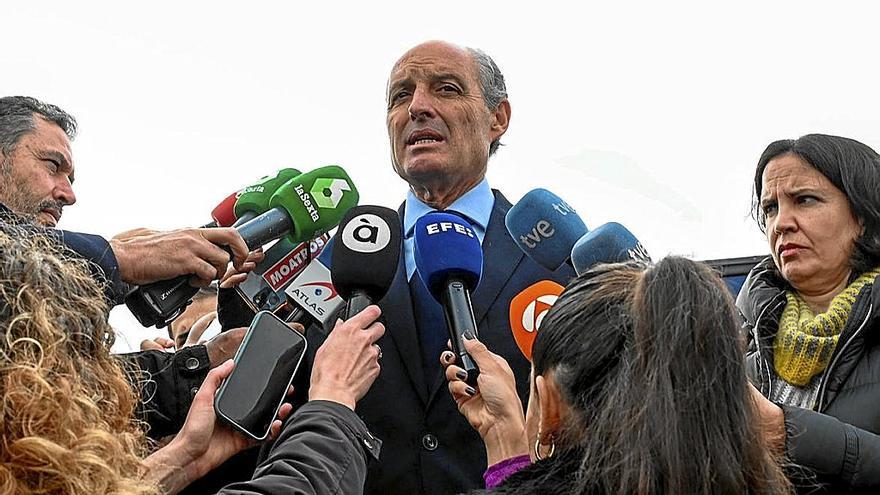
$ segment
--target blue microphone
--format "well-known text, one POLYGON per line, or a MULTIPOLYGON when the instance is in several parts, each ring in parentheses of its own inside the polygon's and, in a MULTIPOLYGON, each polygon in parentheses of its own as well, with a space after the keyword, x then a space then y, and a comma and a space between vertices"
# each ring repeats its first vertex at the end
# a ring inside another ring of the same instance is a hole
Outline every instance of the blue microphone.
POLYGON ((596 264, 603 263, 613 263, 633 260, 652 261, 647 251, 633 234, 621 224, 614 222, 609 222, 584 235, 574 246, 571 252, 571 259, 577 274, 582 274, 596 264))
POLYGON ((414 231, 414 255, 417 271, 431 294, 442 305, 453 350, 457 357, 457 364, 467 372, 467 383, 475 387, 479 370, 476 364, 466 351, 463 344, 464 337, 473 338, 478 335, 470 294, 478 285, 482 271, 482 251, 479 240, 470 224, 460 216, 441 212, 432 212, 418 219, 414 231))
POLYGON ((538 188, 528 192, 518 203, 509 210, 505 218, 505 224, 508 231, 521 250, 539 265, 553 271, 569 260, 572 248, 578 240, 588 232, 586 225, 573 208, 558 196, 544 189, 538 188))

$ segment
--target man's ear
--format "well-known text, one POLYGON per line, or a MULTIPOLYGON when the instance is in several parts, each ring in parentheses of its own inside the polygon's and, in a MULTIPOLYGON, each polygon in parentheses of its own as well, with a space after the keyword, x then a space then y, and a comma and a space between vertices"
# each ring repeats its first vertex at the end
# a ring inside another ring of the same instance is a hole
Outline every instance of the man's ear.
POLYGON ((511 113, 511 107, 508 100, 504 99, 493 112, 493 120, 490 129, 491 141, 494 141, 500 138, 506 131, 509 125, 511 113))
POLYGON ((538 424, 540 444, 547 445, 552 443, 554 438, 558 438, 558 433, 561 425, 562 409, 563 407, 562 398, 555 380, 551 371, 546 378, 540 375, 535 378, 540 408, 539 425, 538 424))

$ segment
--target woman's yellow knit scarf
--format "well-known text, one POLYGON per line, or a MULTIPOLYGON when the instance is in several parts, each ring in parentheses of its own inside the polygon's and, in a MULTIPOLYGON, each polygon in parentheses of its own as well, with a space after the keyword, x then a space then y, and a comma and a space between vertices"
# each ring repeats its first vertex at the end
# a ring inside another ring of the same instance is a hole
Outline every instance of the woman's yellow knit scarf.
POLYGON ((778 375, 791 384, 802 387, 807 385, 813 377, 825 370, 835 349, 857 295, 866 284, 872 283, 880 273, 880 266, 860 276, 838 295, 834 297, 826 312, 816 315, 797 293, 786 291, 787 304, 783 311, 774 343, 774 367, 778 375))

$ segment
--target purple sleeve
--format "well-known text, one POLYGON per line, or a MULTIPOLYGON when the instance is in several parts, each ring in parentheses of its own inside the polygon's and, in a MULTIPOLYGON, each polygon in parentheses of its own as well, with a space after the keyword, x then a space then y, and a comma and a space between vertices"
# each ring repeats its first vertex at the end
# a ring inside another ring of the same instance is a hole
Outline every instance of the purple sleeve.
POLYGON ((522 455, 509 458, 489 466, 484 474, 485 486, 487 490, 491 490, 497 487, 511 475, 530 465, 531 461, 529 455, 522 455))

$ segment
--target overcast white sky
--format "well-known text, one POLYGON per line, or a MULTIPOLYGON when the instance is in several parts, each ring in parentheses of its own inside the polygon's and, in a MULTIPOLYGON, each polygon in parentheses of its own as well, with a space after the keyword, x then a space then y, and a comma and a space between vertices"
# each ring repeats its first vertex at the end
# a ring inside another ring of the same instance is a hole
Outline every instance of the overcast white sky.
MULTIPOLYGON (((327 164, 344 165, 360 190, 363 203, 397 207, 407 187, 391 170, 385 125, 385 83, 392 64, 407 48, 435 37, 486 50, 505 72, 513 111, 504 147, 490 162, 489 181, 513 202, 535 186, 550 189, 574 205, 591 228, 612 220, 625 224, 656 258, 670 252, 702 259, 764 254, 767 246, 748 214, 755 161, 768 142, 812 132, 839 133, 879 147, 877 7, 843 2, 661 2, 542 2, 515 6, 510 2, 130 2, 6 1, 0 28, 0 94, 27 94, 60 105, 78 118, 81 133, 73 145, 78 203, 66 209, 60 227, 105 235, 140 226, 163 229, 198 225, 208 221, 211 209, 230 192, 282 167, 308 169, 327 164)), ((135 321, 118 308, 110 320, 137 341, 157 331, 135 331, 135 321)))

